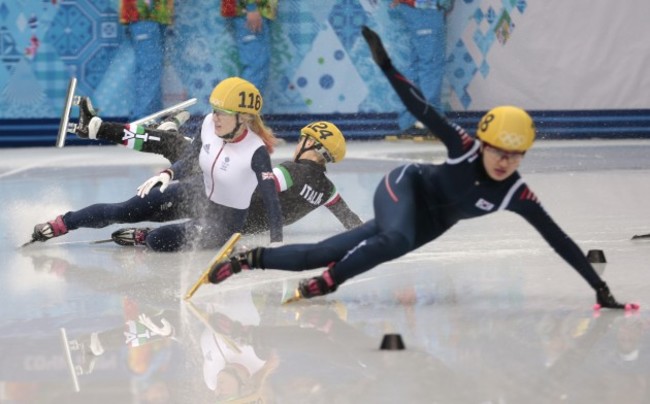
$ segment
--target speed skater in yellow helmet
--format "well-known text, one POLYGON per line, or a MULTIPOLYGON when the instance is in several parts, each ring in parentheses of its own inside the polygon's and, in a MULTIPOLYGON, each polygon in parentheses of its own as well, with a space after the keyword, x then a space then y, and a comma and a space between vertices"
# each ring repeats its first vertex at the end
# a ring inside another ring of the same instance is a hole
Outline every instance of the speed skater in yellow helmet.
POLYGON ((263 100, 260 92, 253 84, 248 81, 238 77, 230 77, 217 84, 210 95, 209 101, 213 109, 219 111, 227 113, 245 113, 253 115, 259 115, 263 105, 263 100))
POLYGON ((340 129, 333 123, 326 121, 319 121, 308 124, 300 130, 301 136, 315 141, 309 148, 303 140, 301 149, 295 158, 297 161, 302 153, 309 150, 313 150, 320 154, 326 162, 330 162, 335 163, 341 161, 345 157, 346 151, 346 141, 340 129))
POLYGON ((220 135, 221 138, 231 142, 240 131, 244 122, 251 122, 257 119, 261 123, 260 111, 263 104, 263 99, 258 89, 250 82, 239 77, 230 77, 218 83, 213 90, 210 96, 209 101, 213 109, 214 115, 230 115, 236 117, 236 124, 233 130, 229 133, 220 135), (246 114, 243 118, 238 114, 246 114))
POLYGON ((500 106, 492 109, 485 114, 481 119, 478 125, 477 135, 479 139, 488 144, 495 147, 506 151, 521 152, 525 152, 532 146, 535 139, 535 127, 532 119, 528 113, 520 108, 512 106, 500 106))

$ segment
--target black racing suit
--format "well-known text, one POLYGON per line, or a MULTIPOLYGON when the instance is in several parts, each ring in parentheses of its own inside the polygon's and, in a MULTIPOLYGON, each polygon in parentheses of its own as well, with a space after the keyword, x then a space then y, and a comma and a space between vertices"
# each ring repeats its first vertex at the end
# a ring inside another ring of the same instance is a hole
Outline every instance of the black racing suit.
MULTIPOLYGON (((292 224, 299 220, 320 206, 325 206, 336 216, 347 230, 361 225, 362 221, 348 206, 337 190, 334 184, 326 175, 326 166, 307 159, 301 159, 296 162, 286 161, 275 166, 274 173, 277 179, 283 179, 275 182, 279 192, 280 203, 282 207, 283 221, 285 226, 292 224)), ((264 201, 257 191, 253 196, 247 222, 244 227, 244 233, 248 234, 269 230, 268 217, 264 214, 264 201)))

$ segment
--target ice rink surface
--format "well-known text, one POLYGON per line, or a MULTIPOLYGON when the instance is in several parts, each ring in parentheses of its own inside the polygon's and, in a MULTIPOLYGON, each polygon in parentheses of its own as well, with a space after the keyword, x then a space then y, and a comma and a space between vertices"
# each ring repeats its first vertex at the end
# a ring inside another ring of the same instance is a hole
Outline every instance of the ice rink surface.
MULTIPOLYGON (((282 306, 283 291, 292 291, 299 280, 320 271, 297 273, 267 270, 242 273, 217 286, 203 285, 189 303, 182 298, 216 252, 158 253, 89 241, 108 238, 117 225, 98 230, 84 229, 18 250, 30 237, 33 225, 96 202, 118 202, 133 196, 138 185, 166 166, 162 158, 111 146, 22 149, 0 149, 0 200, 5 212, 0 218, 0 235, 3 264, 0 274, 0 402, 15 403, 522 403, 650 403, 650 268, 650 240, 630 240, 633 235, 650 233, 650 140, 586 141, 539 141, 522 162, 521 173, 551 215, 585 252, 591 249, 603 250, 608 261, 597 268, 619 300, 641 303, 639 313, 593 312, 594 292, 521 217, 505 212, 461 223, 439 239, 393 262, 386 263, 342 285, 335 294, 282 306), (400 334, 407 349, 390 352, 379 348, 384 334, 400 334), (95 332, 104 352, 94 356, 89 349, 95 332)), ((409 161, 440 162, 446 157, 441 144, 431 142, 350 142, 346 160, 329 168, 330 175, 349 204, 365 220, 372 216, 372 193, 386 170, 409 161)), ((316 212, 285 230, 285 243, 316 241, 343 230, 327 210, 316 212)), ((250 246, 267 244, 269 235, 245 236, 239 244, 250 246)), ((277 163, 289 157, 294 147, 285 144, 273 155, 277 163)))

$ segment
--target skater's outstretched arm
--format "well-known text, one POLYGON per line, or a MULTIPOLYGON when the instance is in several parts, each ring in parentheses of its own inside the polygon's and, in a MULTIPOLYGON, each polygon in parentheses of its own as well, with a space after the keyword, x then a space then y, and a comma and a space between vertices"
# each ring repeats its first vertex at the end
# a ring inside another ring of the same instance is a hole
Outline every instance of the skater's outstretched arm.
POLYGON ((610 292, 607 285, 596 272, 574 240, 559 227, 542 206, 535 195, 524 185, 513 198, 508 209, 518 213, 530 223, 557 253, 583 277, 595 291, 598 307, 621 309, 638 309, 638 305, 631 303, 619 303, 610 292))
POLYGON ((380 38, 377 34, 365 25, 362 29, 362 33, 370 49, 373 59, 384 73, 392 86, 410 113, 426 126, 430 131, 444 143, 447 148, 450 157, 457 157, 462 155, 472 147, 472 140, 466 132, 456 125, 452 125, 443 117, 438 114, 433 106, 427 103, 425 98, 421 91, 416 87, 393 66, 380 38))
POLYGON ((264 202, 270 230, 270 242, 283 242, 283 231, 282 233, 283 221, 282 212, 273 174, 270 157, 266 148, 262 147, 254 153, 251 163, 251 167, 258 179, 258 188, 262 195, 264 202))
POLYGON ((97 134, 97 140, 105 140, 122 145, 133 150, 161 155, 172 163, 179 160, 190 143, 190 140, 186 138, 178 132, 161 130, 150 128, 140 125, 136 125, 108 122, 102 122, 97 134))
POLYGON ((337 218, 345 228, 347 230, 352 229, 364 223, 357 214, 351 210, 343 198, 337 193, 337 197, 331 202, 325 205, 337 218))
POLYGON ((94 140, 103 140, 122 145, 133 150, 162 155, 172 163, 176 162, 180 158, 190 141, 177 131, 181 125, 188 120, 190 115, 187 111, 181 111, 166 120, 157 128, 114 122, 105 122, 100 118, 88 97, 82 97, 79 103, 79 120, 75 130, 77 137, 94 140))

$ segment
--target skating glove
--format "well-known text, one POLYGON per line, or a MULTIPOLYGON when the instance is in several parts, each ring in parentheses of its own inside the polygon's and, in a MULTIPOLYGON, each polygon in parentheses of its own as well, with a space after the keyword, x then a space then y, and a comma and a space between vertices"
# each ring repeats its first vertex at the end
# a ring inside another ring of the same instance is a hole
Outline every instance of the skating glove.
POLYGON ((163 171, 157 175, 150 178, 137 188, 137 195, 143 199, 157 184, 161 184, 160 187, 160 193, 164 192, 167 187, 172 179, 173 173, 171 170, 168 169, 163 171))
POLYGON ((391 66, 391 61, 388 55, 378 34, 366 26, 362 26, 362 34, 368 45, 373 59, 378 66, 383 69, 386 69, 391 66))

